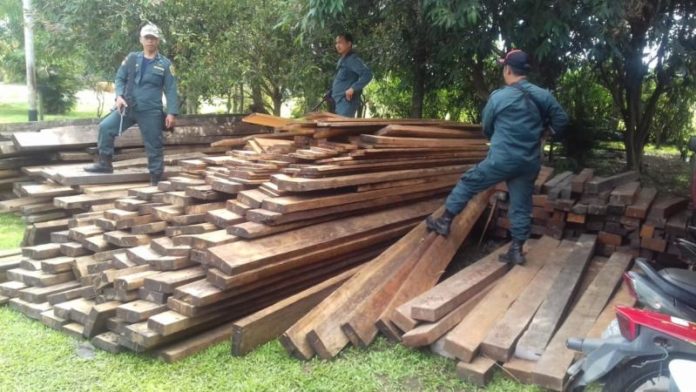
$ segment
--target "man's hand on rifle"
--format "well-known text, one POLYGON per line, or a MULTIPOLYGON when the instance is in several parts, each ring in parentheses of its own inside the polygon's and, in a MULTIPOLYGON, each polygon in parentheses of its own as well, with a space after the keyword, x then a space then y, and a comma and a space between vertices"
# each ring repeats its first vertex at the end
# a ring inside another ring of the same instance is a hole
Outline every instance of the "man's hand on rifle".
POLYGON ((129 107, 126 101, 122 96, 118 96, 116 99, 115 104, 116 109, 120 112, 123 112, 123 108, 129 107))

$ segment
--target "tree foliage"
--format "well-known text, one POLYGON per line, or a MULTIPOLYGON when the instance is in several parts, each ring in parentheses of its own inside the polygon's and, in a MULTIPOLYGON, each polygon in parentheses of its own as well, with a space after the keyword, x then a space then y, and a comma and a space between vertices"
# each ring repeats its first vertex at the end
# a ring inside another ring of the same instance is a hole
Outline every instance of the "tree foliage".
MULTIPOLYGON (((364 93, 366 108, 371 114, 387 117, 432 117, 477 121, 490 92, 502 85, 497 59, 511 48, 522 48, 532 56, 532 81, 553 91, 571 114, 573 130, 567 153, 579 161, 597 138, 618 130, 623 135, 628 165, 639 169, 644 143, 682 143, 694 129, 694 76, 696 65, 696 3, 688 0, 458 0, 235 0, 211 0, 203 2, 187 0, 135 0, 127 2, 112 0, 35 0, 38 24, 37 54, 45 70, 61 68, 85 84, 112 79, 118 65, 129 51, 139 50, 138 30, 147 21, 160 25, 166 39, 161 51, 175 62, 185 112, 195 112, 200 102, 224 99, 228 111, 256 110, 278 114, 285 103, 292 102, 298 116, 317 104, 331 83, 337 59, 332 39, 340 32, 353 32, 356 49, 374 71, 375 80, 364 93)), ((22 79, 21 9, 16 0, 0 0, 0 53, 4 78, 22 79)))

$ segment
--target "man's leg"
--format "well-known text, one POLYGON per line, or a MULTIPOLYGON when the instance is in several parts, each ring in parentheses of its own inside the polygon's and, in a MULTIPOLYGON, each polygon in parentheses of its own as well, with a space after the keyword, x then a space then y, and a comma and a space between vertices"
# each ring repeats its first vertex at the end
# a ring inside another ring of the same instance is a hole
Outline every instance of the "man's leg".
POLYGON ((150 110, 136 113, 137 121, 140 128, 148 158, 148 168, 150 175, 152 185, 156 185, 162 177, 164 169, 163 154, 163 142, 164 114, 159 110, 150 110))
POLYGON ((488 159, 486 159, 463 174, 456 185, 450 193, 445 204, 445 210, 440 218, 436 219, 431 216, 426 219, 428 229, 444 236, 449 235, 449 228, 454 217, 462 211, 470 199, 480 192, 506 179, 509 174, 496 168, 488 159))
POLYGON ((354 118, 357 112, 359 104, 359 96, 356 94, 354 94, 352 101, 347 101, 344 96, 335 101, 336 114, 346 117, 354 118))
POLYGON ((508 252, 500 257, 501 261, 509 263, 522 264, 525 262, 522 252, 523 245, 528 238, 530 234, 532 207, 532 196, 534 188, 534 183, 538 173, 538 169, 523 172, 519 175, 507 181, 510 201, 508 216, 510 220, 511 228, 512 243, 508 252))
POLYGON ((119 129, 124 131, 135 123, 134 119, 131 115, 124 116, 122 120, 118 110, 114 110, 102 120, 99 125, 98 140, 98 152, 99 156, 96 164, 84 168, 84 171, 100 173, 109 173, 113 172, 112 166, 111 162, 114 154, 114 141, 119 133, 119 129))

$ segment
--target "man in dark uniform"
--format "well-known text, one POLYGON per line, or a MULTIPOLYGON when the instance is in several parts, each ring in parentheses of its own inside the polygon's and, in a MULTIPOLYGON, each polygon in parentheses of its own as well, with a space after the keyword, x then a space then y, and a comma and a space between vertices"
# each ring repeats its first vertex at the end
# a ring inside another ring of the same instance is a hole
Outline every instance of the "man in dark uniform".
POLYGON ((338 53, 341 57, 338 61, 336 74, 329 94, 335 105, 335 113, 342 116, 349 117, 355 117, 359 105, 361 93, 364 88, 372 79, 372 72, 360 58, 352 51, 353 43, 352 34, 346 33, 336 36, 335 46, 338 53))
POLYGON ((469 200, 478 193, 502 181, 506 181, 510 197, 509 216, 511 224, 512 243, 508 252, 500 257, 503 262, 521 264, 525 262, 522 252, 523 246, 530 233, 532 202, 534 183, 541 166, 540 145, 545 127, 559 138, 568 122, 567 115, 551 93, 527 81, 526 76, 530 67, 527 54, 520 50, 511 50, 499 63, 503 65, 503 75, 506 86, 492 93, 483 111, 483 132, 490 140, 490 147, 487 158, 465 173, 447 198, 444 213, 438 218, 428 217, 426 221, 428 229, 444 236, 448 235, 452 219, 463 210, 469 200))
POLYGON ((115 83, 116 89, 115 109, 99 125, 98 147, 99 155, 97 163, 84 169, 85 171, 99 173, 113 173, 112 160, 114 152, 114 139, 129 127, 137 123, 140 129, 148 159, 148 168, 150 175, 150 183, 155 186, 161 179, 164 171, 163 154, 163 127, 173 128, 178 110, 177 89, 174 68, 171 61, 158 52, 161 34, 157 26, 148 23, 141 29, 140 36, 143 51, 130 53, 122 63, 118 70, 115 83), (163 112, 162 93, 166 95, 167 111, 166 118, 163 112))

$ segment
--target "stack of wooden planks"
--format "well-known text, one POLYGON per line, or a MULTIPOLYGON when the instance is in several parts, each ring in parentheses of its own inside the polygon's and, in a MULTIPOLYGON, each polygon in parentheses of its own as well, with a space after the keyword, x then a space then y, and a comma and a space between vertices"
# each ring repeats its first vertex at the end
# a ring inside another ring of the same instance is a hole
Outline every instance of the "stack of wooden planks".
POLYGON ((633 305, 633 299, 623 287, 615 292, 623 273, 629 266, 633 256, 616 251, 609 259, 596 255, 597 236, 585 234, 574 240, 557 240, 547 236, 528 242, 526 253, 527 263, 523 266, 515 266, 510 270, 498 261, 498 255, 507 250, 505 245, 398 307, 403 317, 413 321, 399 324, 400 340, 404 345, 415 348, 429 346, 435 353, 458 360, 457 373, 461 378, 484 386, 497 368, 503 367, 505 374, 523 383, 536 384, 549 389, 562 391, 567 383, 566 372, 574 359, 574 353, 564 347, 566 339, 572 337, 598 336, 611 322, 615 304, 633 305))
MULTIPOLYGON (((94 151, 88 152, 88 148, 96 145, 97 122, 79 120, 72 124, 37 123, 29 129, 23 124, 9 124, 3 126, 5 141, 0 141, 0 189, 7 189, 0 204, 0 211, 21 214, 28 227, 23 245, 34 245, 48 242, 51 231, 68 229, 68 217, 78 214, 99 211, 109 208, 117 198, 127 196, 127 189, 146 185, 149 180, 145 153, 137 126, 116 139, 115 170, 113 175, 86 173, 82 169, 93 157, 94 151), (63 125, 56 128, 50 125, 63 125)), ((178 161, 185 159, 201 158, 213 154, 224 154, 227 148, 210 146, 211 142, 232 136, 265 133, 267 128, 241 122, 241 115, 195 115, 180 117, 174 131, 165 133, 165 145, 164 158, 167 176, 179 173, 178 161)))
MULTIPOLYGON (((691 215, 688 198, 666 194, 659 194, 655 188, 642 186, 637 171, 624 172, 608 177, 594 177, 592 169, 583 169, 578 175, 568 171, 556 174, 549 168, 542 168, 537 184, 541 183, 533 197, 533 220, 532 233, 548 235, 558 239, 572 237, 585 233, 597 234, 598 240, 598 253, 608 257, 617 250, 648 258, 667 265, 678 265, 680 253, 674 243, 674 239, 686 237, 691 215)), ((507 202, 497 202, 498 212, 493 229, 498 236, 506 239, 509 222, 507 218, 507 202)))
MULTIPOLYGON (((345 120, 322 115, 313 120, 292 121, 256 115, 246 119, 254 124, 280 127, 274 133, 218 141, 216 148, 225 147, 226 154, 178 160, 180 171, 153 187, 114 183, 111 195, 103 192, 53 196, 52 202, 69 213, 65 226, 49 232, 50 242, 23 248, 20 263, 7 270, 8 281, 0 284, 0 292, 14 308, 59 330, 92 339, 95 345, 110 351, 149 351, 170 362, 234 336, 233 352, 241 354, 279 335, 323 299, 374 263, 394 242, 417 226, 420 234, 407 234, 420 238, 424 229, 418 223, 438 208, 461 173, 486 155, 485 141, 470 132, 477 127, 447 122, 408 121, 408 136, 388 136, 398 140, 397 148, 364 142, 362 135, 373 135, 392 123, 383 119, 362 127, 358 119, 337 127, 321 125, 345 120), (92 210, 72 215, 72 207, 92 210), (323 128, 339 131, 336 135, 322 134, 323 128), (449 143, 433 143, 429 138, 449 143)), ((429 236, 413 255, 412 270, 400 270, 401 279, 416 281, 412 289, 389 287, 404 300, 434 285, 455 250, 486 207, 490 193, 481 196, 462 219, 460 234, 447 241, 429 236)), ((394 323, 396 302, 377 313, 388 328, 394 323)), ((53 173, 58 182, 77 177, 60 167, 53 173)))

